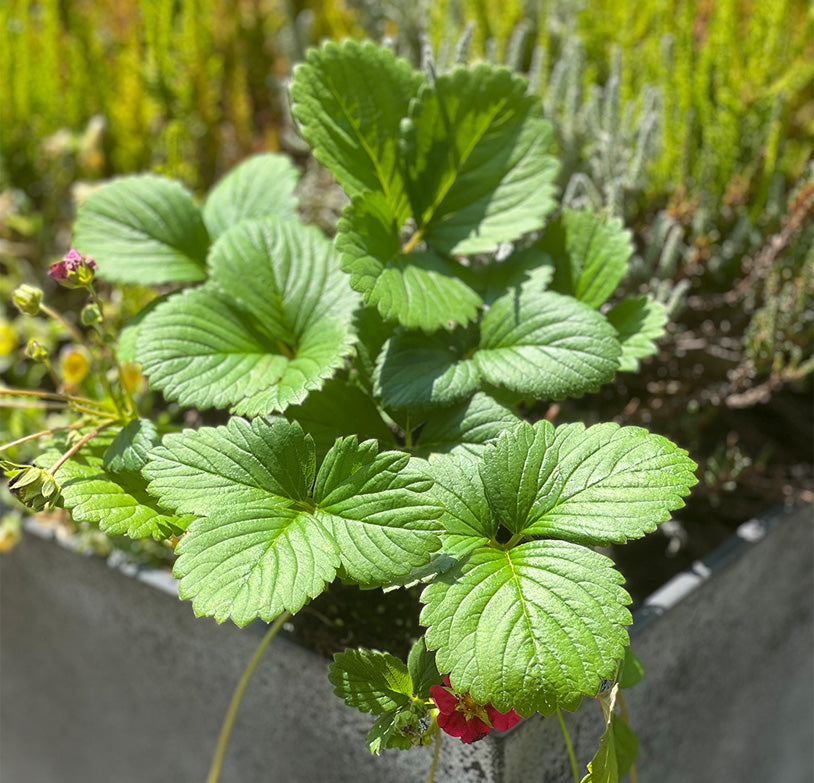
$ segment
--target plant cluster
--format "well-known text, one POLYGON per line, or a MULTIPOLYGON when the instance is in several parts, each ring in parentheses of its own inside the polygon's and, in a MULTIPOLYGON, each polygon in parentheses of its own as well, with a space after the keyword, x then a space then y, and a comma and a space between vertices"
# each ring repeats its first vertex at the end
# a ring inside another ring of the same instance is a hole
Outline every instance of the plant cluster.
MULTIPOLYGON (((329 677, 349 705, 378 716, 368 739, 372 751, 438 742, 441 729, 468 742, 532 716, 576 709, 584 696, 600 698, 607 728, 587 780, 615 781, 632 762, 636 745, 616 706, 638 667, 628 648, 629 598, 613 562, 596 548, 640 537, 668 519, 696 481, 687 452, 642 428, 550 422, 537 405, 590 393, 653 354, 667 318, 663 306, 646 295, 612 300, 633 250, 621 221, 557 206, 551 127, 522 77, 490 64, 425 75, 375 44, 347 42, 313 49, 296 71, 291 94, 303 137, 349 197, 333 242, 297 218, 296 169, 284 156, 251 157, 218 182, 200 205, 180 183, 154 174, 117 179, 89 196, 78 213, 72 249, 50 276, 88 293, 80 322, 100 338, 88 344, 101 394, 95 402, 58 390, 42 394, 78 416, 59 432, 36 433, 46 441, 35 466, 5 462, 17 496, 34 510, 59 505, 107 532, 172 542, 180 597, 192 600, 195 613, 242 626, 258 618, 277 628, 336 579, 367 589, 420 584, 424 632, 406 663, 378 650, 349 650, 336 656, 329 677), (161 286, 164 292, 114 336, 94 286, 97 276, 116 283, 161 286), (212 425, 181 428, 172 415, 180 408, 194 409, 212 425), (150 384, 140 395, 127 372, 135 361, 150 384), (159 391, 168 407, 150 405, 159 391)), ((37 289, 22 289, 14 300, 21 311, 35 316, 45 308, 37 289)))

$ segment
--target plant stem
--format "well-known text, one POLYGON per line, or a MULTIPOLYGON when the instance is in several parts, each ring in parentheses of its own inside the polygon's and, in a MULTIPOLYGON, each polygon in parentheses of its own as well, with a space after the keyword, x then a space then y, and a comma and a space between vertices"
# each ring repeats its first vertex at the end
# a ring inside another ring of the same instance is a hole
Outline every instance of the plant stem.
POLYGON ((88 442, 106 428, 113 424, 112 421, 101 425, 85 435, 63 455, 59 459, 48 471, 52 475, 72 456, 76 453, 88 442))
POLYGON ((84 335, 73 325, 69 322, 59 313, 44 304, 40 304, 40 311, 52 318, 62 325, 70 335, 73 341, 81 345, 87 345, 84 335))
POLYGON ((439 758, 442 738, 440 729, 436 725, 435 734, 435 741, 433 757, 426 782, 427 783, 433 783, 436 769, 439 758))
MULTIPOLYGON (((137 410, 131 394, 125 382, 123 371, 116 355, 115 346, 110 346, 110 356, 118 376, 119 382, 124 398, 126 412, 128 416, 137 417, 137 410)), ((92 301, 97 307, 102 318, 101 325, 105 327, 104 314, 104 310, 101 302, 96 293, 92 283, 89 283, 88 288, 92 301)), ((113 397, 112 390, 108 385, 110 396, 113 397)), ((104 337, 100 335, 102 344, 104 344, 104 337)), ((100 372, 104 373, 103 368, 100 372)))
POLYGON ((55 392, 50 392, 35 390, 28 390, 4 388, 0 388, 0 396, 29 396, 44 399, 57 400, 63 402, 77 402, 91 405, 103 408, 102 404, 92 399, 55 392))
POLYGON ((408 451, 412 449, 412 435, 410 427, 410 418, 409 413, 407 413, 404 432, 405 443, 405 447, 408 451))
POLYGON ((76 429, 84 426, 84 422, 76 422, 72 424, 45 430, 39 432, 24 436, 14 441, 0 445, 0 451, 4 451, 31 440, 34 440, 44 436, 51 435, 57 432, 68 430, 76 429))
POLYGON ((217 783, 232 727, 245 690, 252 675, 264 651, 288 619, 293 615, 286 611, 275 619, 246 667, 234 692, 221 729, 216 750, 206 783, 217 783))
MULTIPOLYGON (((619 704, 622 718, 629 727, 628 713, 621 688, 617 695, 617 700, 619 704)), ((631 766, 628 772, 630 783, 638 783, 637 771, 634 762, 631 766)))
POLYGON ((580 783, 577 764, 573 748, 568 731, 565 725, 560 709, 557 708, 556 712, 559 723, 565 742, 572 773, 575 783, 580 783))

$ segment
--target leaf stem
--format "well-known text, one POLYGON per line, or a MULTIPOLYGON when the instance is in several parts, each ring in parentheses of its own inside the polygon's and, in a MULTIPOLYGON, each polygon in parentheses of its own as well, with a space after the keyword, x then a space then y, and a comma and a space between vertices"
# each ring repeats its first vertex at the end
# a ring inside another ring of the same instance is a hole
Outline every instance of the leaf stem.
POLYGON ((577 764, 571 740, 561 712, 559 708, 556 708, 556 713, 566 746, 572 773, 575 783, 580 783, 577 764))
POLYGON ((290 612, 285 611, 272 623, 245 669, 235 689, 221 729, 216 750, 207 779, 207 783, 217 783, 232 727, 245 690, 252 675, 264 651, 288 619, 292 616, 290 612))
POLYGON ((410 425, 410 418, 409 413, 407 413, 404 431, 405 447, 408 451, 412 449, 412 435, 410 425))
POLYGON ((63 455, 59 459, 48 471, 52 475, 72 456, 76 453, 88 442, 106 428, 112 425, 115 422, 111 421, 101 425, 85 435, 63 455))
MULTIPOLYGON (((622 691, 620 688, 617 695, 617 700, 619 704, 622 718, 624 720, 625 724, 629 726, 628 713, 622 691)), ((634 760, 628 772, 629 780, 630 783, 638 783, 638 776, 634 760)))
POLYGON ((435 773, 439 758, 442 739, 441 732, 438 726, 436 724, 435 731, 435 743, 433 756, 426 783, 433 783, 435 773))

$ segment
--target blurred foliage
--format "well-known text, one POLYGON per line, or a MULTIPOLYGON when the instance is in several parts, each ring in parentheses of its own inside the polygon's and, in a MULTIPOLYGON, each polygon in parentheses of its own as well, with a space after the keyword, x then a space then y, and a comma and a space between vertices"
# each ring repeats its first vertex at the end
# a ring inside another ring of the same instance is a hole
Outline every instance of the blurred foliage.
MULTIPOLYGON (((45 368, 23 358, 23 348, 32 336, 48 348, 62 372, 72 372, 80 389, 83 357, 55 321, 21 317, 10 304, 11 291, 20 283, 41 284, 48 257, 66 252, 76 205, 99 179, 146 168, 178 177, 200 193, 228 168, 253 151, 285 149, 305 167, 301 195, 303 215, 330 233, 345 201, 293 130, 284 93, 292 66, 321 38, 365 37, 390 41, 397 53, 430 71, 479 57, 503 63, 526 74, 556 129, 563 202, 618 214, 634 231, 637 253, 620 295, 649 291, 668 306, 675 322, 660 356, 647 364, 637 380, 626 377, 605 398, 586 398, 580 417, 594 415, 652 427, 699 451, 710 499, 760 485, 768 465, 783 463, 782 443, 768 457, 762 441, 730 439, 731 418, 772 399, 783 410, 785 388, 810 393, 814 363, 814 168, 805 164, 814 157, 814 11, 807 0, 644 0, 635 4, 612 0, 40 0, 0 0, 0 376, 3 384, 32 389, 42 381, 45 368)), ((0 419, 0 443, 59 423, 49 411, 7 407, 0 419)), ((154 295, 142 289, 105 291, 114 315, 123 321, 154 295)), ((61 292, 59 310, 75 321, 79 314, 69 293, 61 292)), ((30 442, 9 456, 25 461, 35 448, 30 442)), ((46 300, 55 296, 55 288, 45 280, 46 300)), ((804 427, 788 429, 789 443, 804 427)))

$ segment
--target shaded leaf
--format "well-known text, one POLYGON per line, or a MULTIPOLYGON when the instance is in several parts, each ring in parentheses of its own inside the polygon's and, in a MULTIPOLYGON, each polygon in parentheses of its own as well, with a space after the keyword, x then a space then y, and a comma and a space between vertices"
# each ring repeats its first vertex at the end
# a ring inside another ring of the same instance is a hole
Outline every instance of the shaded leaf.
POLYGON ((379 715, 410 703, 413 692, 413 683, 407 667, 403 662, 388 653, 367 649, 349 649, 334 655, 334 659, 329 668, 328 679, 334 687, 334 692, 350 706, 362 711, 379 715))
POLYGON ((609 322, 616 328, 622 351, 620 359, 620 371, 633 372, 639 369, 639 360, 655 354, 658 350, 656 341, 665 334, 665 329, 668 319, 666 308, 659 302, 646 295, 624 299, 616 304, 607 314, 609 322))

